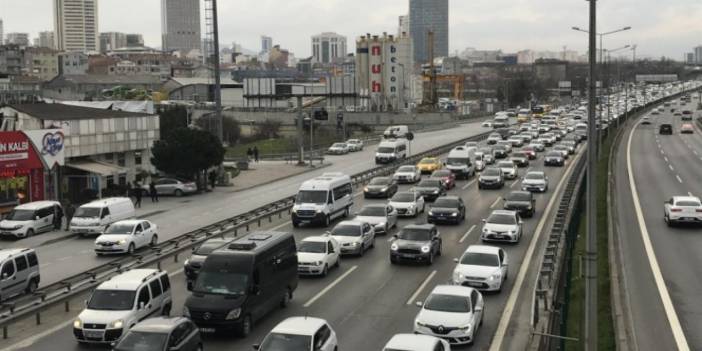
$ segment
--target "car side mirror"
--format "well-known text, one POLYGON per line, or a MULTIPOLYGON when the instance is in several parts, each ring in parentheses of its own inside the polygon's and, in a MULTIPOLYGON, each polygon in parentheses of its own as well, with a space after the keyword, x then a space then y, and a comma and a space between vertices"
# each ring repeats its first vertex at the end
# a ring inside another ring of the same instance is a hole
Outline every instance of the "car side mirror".
POLYGON ((508 263, 504 263, 503 262, 502 267, 508 267, 508 263))
POLYGON ((520 225, 523 224, 523 220, 520 219, 518 222, 520 225))
POLYGON ((482 223, 486 223, 486 219, 482 219, 482 221, 481 219, 482 223))
POLYGON ((260 344, 253 344, 252 347, 254 350, 259 350, 260 346, 260 344))
POLYGON ((421 308, 422 306, 423 308, 423 302, 421 301, 417 301, 415 304, 416 306, 421 308))
POLYGON ((458 258, 454 258, 453 261, 455 263, 459 263, 459 259, 458 258))
POLYGON ((482 312, 483 310, 484 309, 480 306, 476 306, 475 308, 475 312, 482 312))
POLYGON ((84 299, 84 304, 87 308, 89 301, 88 299, 87 299, 85 301, 84 299))

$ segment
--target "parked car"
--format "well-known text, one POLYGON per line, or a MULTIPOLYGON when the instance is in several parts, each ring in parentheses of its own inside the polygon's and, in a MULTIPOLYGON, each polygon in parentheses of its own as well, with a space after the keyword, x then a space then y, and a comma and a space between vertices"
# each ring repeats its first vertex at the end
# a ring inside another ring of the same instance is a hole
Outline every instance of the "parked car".
MULTIPOLYGON (((158 195, 172 195, 180 197, 180 196, 193 194, 198 191, 197 186, 195 182, 182 179, 174 178, 160 178, 154 182, 156 191, 157 191, 158 195)), ((148 195, 150 191, 149 184, 142 185, 142 189, 144 196, 148 195)))
POLYGON ((56 201, 36 201, 15 206, 0 223, 0 236, 10 236, 16 238, 26 238, 42 232, 49 232, 54 230, 54 218, 57 213, 64 213, 60 203, 56 201))
POLYGON ((393 179, 399 183, 415 183, 421 180, 421 172, 419 168, 415 166, 407 165, 399 167, 393 175, 393 179))
POLYGON ((388 198, 393 196, 397 192, 399 188, 397 182, 393 178, 389 177, 374 177, 364 188, 364 198, 388 198))
POLYGON ((335 226, 330 233, 333 238, 341 244, 341 249, 340 253, 343 255, 350 254, 354 254, 362 257, 366 251, 374 247, 375 243, 375 232, 373 227, 368 223, 355 220, 350 220, 348 221, 342 221, 335 226))
POLYGON ((260 344, 254 344, 252 349, 262 351, 334 351, 338 350, 338 340, 335 332, 326 320, 313 317, 306 316, 302 317, 290 317, 277 324, 266 336, 260 344))
POLYGON ((391 228, 396 227, 398 218, 397 212, 390 204, 372 204, 364 206, 356 215, 355 220, 366 222, 373 226, 376 234, 382 233, 387 234, 391 228))
POLYGON ((469 287, 452 285, 437 285, 429 294, 424 302, 416 302, 421 309, 415 318, 414 325, 414 333, 444 338, 452 345, 467 345, 473 343, 477 332, 483 321, 484 301, 482 295, 475 289, 469 287))
POLYGON ((454 188, 456 185, 456 177, 454 173, 449 170, 442 169, 434 172, 431 174, 431 178, 438 179, 442 181, 444 188, 448 190, 454 188))
POLYGON ((330 268, 339 266, 340 262, 340 257, 341 247, 339 242, 333 237, 329 235, 323 235, 321 236, 309 236, 300 241, 297 246, 298 266, 298 274, 303 275, 315 275, 326 276, 330 268))
POLYGON ((342 155, 347 154, 351 151, 350 150, 349 146, 345 143, 334 143, 328 148, 327 153, 333 155, 342 155))
POLYGON ((441 256, 442 250, 442 241, 438 230, 434 224, 411 224, 402 228, 399 233, 394 235, 394 239, 391 244, 390 251, 390 260, 392 264, 404 261, 423 262, 429 265, 433 264, 435 256, 441 256))
POLYGON ((481 237, 481 241, 501 241, 515 243, 519 242, 522 235, 522 221, 517 212, 508 210, 493 210, 489 217, 487 219, 483 219, 483 225, 481 237))
POLYGON ((120 340, 113 348, 114 351, 141 351, 145 350, 162 351, 203 351, 203 346, 199 330, 195 324, 187 318, 183 317, 157 317, 143 320, 132 327, 120 340))
POLYGON ((507 278, 509 261, 506 252, 501 248, 493 246, 477 245, 470 245, 459 259, 453 259, 457 263, 452 275, 452 284, 466 286, 486 291, 501 291, 504 282, 507 278))
POLYGON ((358 139, 350 139, 346 141, 346 142, 351 152, 362 151, 364 147, 364 144, 362 140, 358 139))
POLYGON ((133 219, 135 220, 127 220, 116 222, 108 226, 104 232, 96 238, 94 248, 95 253, 99 256, 105 254, 116 254, 123 253, 132 254, 138 249, 149 246, 156 246, 158 242, 158 229, 157 225, 147 220, 133 219))
POLYGON ((427 213, 427 222, 430 223, 451 222, 455 224, 460 224, 465 218, 466 209, 463 200, 457 196, 445 196, 436 200, 427 213))
POLYGON ((508 210, 517 211, 521 217, 533 217, 535 210, 535 201, 534 197, 532 193, 527 191, 512 191, 504 198, 504 202, 503 209, 508 210))
POLYGON ((398 216, 406 216, 417 217, 418 213, 423 213, 425 208, 425 201, 421 194, 414 192, 410 191, 408 192, 399 192, 392 197, 389 202, 389 205, 396 209, 398 216))

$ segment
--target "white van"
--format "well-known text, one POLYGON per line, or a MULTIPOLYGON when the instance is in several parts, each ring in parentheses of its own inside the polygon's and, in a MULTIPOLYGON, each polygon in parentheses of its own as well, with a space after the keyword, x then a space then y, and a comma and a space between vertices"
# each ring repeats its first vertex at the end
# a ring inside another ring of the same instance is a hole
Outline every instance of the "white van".
POLYGON ((17 205, 0 223, 0 235, 5 236, 13 236, 17 238, 26 238, 38 233, 52 231, 54 227, 54 216, 58 211, 62 211, 60 203, 56 201, 38 201, 17 205))
POLYGON ((172 305, 171 287, 167 272, 154 269, 135 269, 120 274, 101 284, 94 290, 86 303, 86 307, 73 322, 73 333, 78 343, 108 343, 115 342, 138 322, 150 317, 160 315, 169 315, 172 305))
POLYGON ((458 146, 450 151, 446 161, 446 168, 456 175, 456 178, 463 179, 467 179, 475 175, 475 166, 474 161, 476 157, 475 154, 476 148, 467 148, 464 146, 458 146))
POLYGON ((301 224, 307 224, 318 223, 328 227, 332 220, 339 217, 348 217, 350 208, 353 204, 353 189, 350 176, 340 173, 325 173, 320 176, 304 182, 300 187, 291 213, 293 226, 297 227, 301 224))
POLYGON ((35 292, 40 282, 40 276, 38 258, 34 249, 20 248, 13 248, 9 249, 4 249, 0 250, 0 301, 3 301, 14 296, 24 293, 30 294, 35 292))
POLYGON ((130 219, 135 217, 135 210, 131 199, 123 197, 117 198, 109 198, 97 200, 80 206, 76 211, 70 225, 71 232, 83 235, 89 234, 98 235, 104 232, 106 226, 121 220, 130 219))
POLYGON ((391 126, 386 129, 383 134, 384 138, 388 139, 393 138, 406 138, 406 137, 409 132, 409 127, 406 125, 399 125, 395 126, 391 126))
POLYGON ((391 163, 398 160, 406 158, 407 156, 408 143, 406 139, 391 139, 389 140, 381 141, 376 151, 375 160, 376 164, 384 164, 391 163))

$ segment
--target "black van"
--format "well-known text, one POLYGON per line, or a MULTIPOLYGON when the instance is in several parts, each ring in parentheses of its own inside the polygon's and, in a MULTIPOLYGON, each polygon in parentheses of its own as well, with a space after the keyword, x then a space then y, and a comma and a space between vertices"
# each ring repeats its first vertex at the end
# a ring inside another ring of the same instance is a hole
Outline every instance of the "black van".
POLYGON ((283 307, 287 306, 298 284, 296 244, 292 233, 272 232, 255 232, 230 243, 225 247, 214 251, 207 257, 191 289, 192 293, 185 302, 184 315, 192 320, 204 332, 214 332, 222 330, 235 330, 242 336, 247 336, 251 331, 254 323, 278 306, 283 307))
POLYGON ((667 134, 668 135, 672 135, 673 133, 672 125, 670 124, 661 124, 659 128, 659 134, 663 135, 667 134))

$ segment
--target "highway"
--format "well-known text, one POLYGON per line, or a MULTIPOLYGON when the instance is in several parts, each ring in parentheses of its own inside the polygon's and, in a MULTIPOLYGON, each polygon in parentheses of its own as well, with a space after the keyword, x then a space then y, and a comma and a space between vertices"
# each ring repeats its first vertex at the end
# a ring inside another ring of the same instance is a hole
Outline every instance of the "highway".
MULTIPOLYGON (((332 270, 326 278, 303 278, 288 309, 276 311, 257 324, 250 337, 243 339, 222 335, 206 336, 205 350, 245 350, 258 341, 276 324, 287 316, 308 315, 327 319, 338 334, 341 350, 379 350, 394 333, 412 332, 412 324, 418 309, 413 303, 423 300, 434 285, 448 282, 455 264, 452 259, 458 257, 470 244, 478 244, 482 219, 487 217, 491 211, 502 207, 501 198, 510 191, 519 189, 519 181, 509 181, 502 190, 478 190, 475 178, 467 181, 461 181, 448 193, 461 196, 468 207, 466 221, 458 226, 443 225, 439 227, 443 241, 443 255, 436 260, 432 266, 414 265, 391 265, 389 261, 389 239, 396 230, 391 231, 390 235, 377 237, 375 247, 363 257, 344 257, 340 268, 332 270)), ((542 215, 557 191, 564 174, 576 160, 572 156, 563 168, 544 168, 550 179, 549 192, 537 195, 537 214, 532 218, 524 220, 525 235, 518 245, 503 245, 510 258, 509 278, 500 294, 486 294, 486 312, 484 324, 472 349, 484 350, 489 348, 508 301, 512 300, 512 310, 522 287, 513 288, 519 272, 529 248, 539 223, 550 217, 542 215)), ((82 350, 73 338, 70 321, 28 340, 20 350, 82 350)), ((165 267, 172 275, 174 305, 173 314, 179 314, 187 294, 181 265, 165 267)), ((269 226, 274 229, 294 232, 298 241, 307 236, 322 234, 327 228, 293 228, 287 217, 269 226)), ((386 200, 364 200, 357 188, 354 211, 368 203, 382 203, 386 200)), ((434 137, 447 143, 446 134, 458 135, 456 130, 436 132, 434 137)), ((426 214, 416 219, 401 219, 398 228, 410 223, 425 221, 426 214)), ((543 170, 543 158, 539 158, 531 163, 530 170, 543 170)), ((367 157, 361 161, 367 166, 371 155, 367 151, 354 157, 367 157)), ((278 197, 289 194, 279 190, 278 197)), ((518 171, 523 176, 527 170, 523 168, 518 171)), ((349 164, 336 163, 351 169, 349 164)), ((461 137, 466 137, 465 126, 461 137)), ((280 189, 289 190, 283 184, 280 189)), ((418 143, 426 136, 420 136, 418 143)), ((182 225, 173 222, 172 226, 182 225)), ((532 262, 525 262, 530 267, 532 262)))
MULTIPOLYGON (((632 336, 635 343, 631 348, 638 350, 702 350, 702 306, 699 301, 702 282, 699 278, 702 274, 702 239, 700 227, 668 227, 663 219, 663 202, 676 195, 691 195, 700 196, 702 192, 702 131, 695 125, 695 134, 679 134, 683 122, 666 108, 664 115, 651 117, 652 125, 636 124, 633 130, 624 134, 617 152, 614 172, 616 189, 612 194, 616 201, 616 228, 619 232, 620 253, 623 261, 623 286, 632 336), (672 123, 674 135, 658 135, 659 123, 672 123)), ((695 98, 684 107, 674 103, 672 107, 696 111, 696 118, 701 116, 696 110, 697 94, 692 94, 695 98)))

